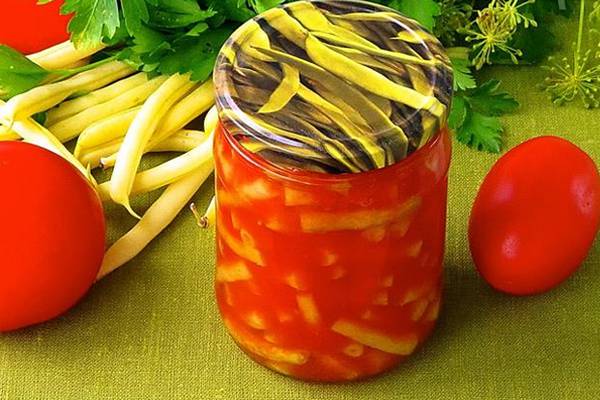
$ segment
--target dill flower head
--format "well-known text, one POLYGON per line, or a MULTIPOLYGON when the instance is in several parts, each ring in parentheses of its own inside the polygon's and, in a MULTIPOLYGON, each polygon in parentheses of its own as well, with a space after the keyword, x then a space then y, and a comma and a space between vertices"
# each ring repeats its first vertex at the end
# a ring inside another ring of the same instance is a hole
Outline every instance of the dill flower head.
POLYGON ((591 51, 587 50, 584 54, 576 53, 572 64, 566 57, 558 61, 550 56, 550 65, 542 67, 549 71, 549 76, 545 78, 542 88, 548 93, 551 99, 555 104, 560 105, 573 101, 578 97, 582 99, 583 103, 586 108, 596 108, 600 106, 600 99, 598 95, 600 88, 600 65, 591 66, 591 51))
POLYGON ((477 11, 477 18, 463 30, 466 35, 466 41, 475 43, 473 45, 474 56, 473 59, 473 65, 478 69, 482 68, 485 64, 490 64, 492 55, 496 52, 499 51, 507 54, 515 64, 518 63, 518 58, 522 56, 522 51, 511 46, 510 43, 520 24, 525 28, 537 26, 537 22, 523 13, 522 8, 527 5, 535 2, 535 0, 528 0, 524 1, 516 0, 492 0, 485 9, 477 11))

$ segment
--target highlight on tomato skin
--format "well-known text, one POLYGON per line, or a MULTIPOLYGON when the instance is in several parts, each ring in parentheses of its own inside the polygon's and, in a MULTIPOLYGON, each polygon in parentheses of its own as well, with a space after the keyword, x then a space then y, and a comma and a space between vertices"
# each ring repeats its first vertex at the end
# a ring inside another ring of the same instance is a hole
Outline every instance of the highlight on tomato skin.
POLYGON ((105 238, 105 221, 102 205, 95 190, 77 169, 61 157, 37 146, 21 142, 0 142, 0 185, 2 192, 0 199, 0 219, 2 226, 0 233, 0 332, 13 331, 50 320, 64 313, 76 304, 87 292, 95 280, 104 256, 105 238))
POLYGON ((60 9, 64 0, 55 0, 47 4, 38 5, 38 0, 2 0, 2 27, 0 31, 0 44, 7 45, 25 54, 35 53, 62 42, 68 40, 69 36, 67 28, 71 16, 60 15, 60 9))
POLYGON ((530 140, 516 147, 500 158, 485 178, 474 203, 469 223, 469 243, 474 262, 480 274, 491 286, 500 291, 516 295, 530 295, 545 292, 557 286, 574 273, 585 259, 591 248, 600 225, 600 176, 594 162, 585 152, 566 140, 557 137, 545 136, 530 140))

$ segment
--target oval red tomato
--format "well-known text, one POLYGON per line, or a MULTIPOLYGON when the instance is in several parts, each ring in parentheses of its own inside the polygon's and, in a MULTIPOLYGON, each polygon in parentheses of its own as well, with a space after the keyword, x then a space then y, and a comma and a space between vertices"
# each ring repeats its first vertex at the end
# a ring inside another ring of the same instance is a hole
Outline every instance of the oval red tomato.
POLYGON ((561 138, 548 136, 530 140, 516 147, 500 158, 486 177, 480 189, 472 209, 469 228, 469 237, 472 256, 479 272, 489 284, 498 290, 517 295, 527 295, 547 291, 560 283, 572 274, 584 260, 593 242, 600 223, 600 178, 596 165, 590 157, 576 146, 561 138))
POLYGON ((67 29, 70 17, 58 14, 63 1, 57 0, 45 5, 37 5, 37 0, 2 0, 2 26, 0 30, 0 43, 12 47, 25 54, 29 54, 37 52, 67 40, 69 36, 67 29))
POLYGON ((94 282, 103 258, 105 241, 105 223, 102 206, 97 193, 79 172, 66 161, 53 153, 36 146, 19 142, 0 142, 0 185, 2 192, 0 199, 0 331, 9 331, 49 320, 63 313, 75 304, 87 291, 94 282))

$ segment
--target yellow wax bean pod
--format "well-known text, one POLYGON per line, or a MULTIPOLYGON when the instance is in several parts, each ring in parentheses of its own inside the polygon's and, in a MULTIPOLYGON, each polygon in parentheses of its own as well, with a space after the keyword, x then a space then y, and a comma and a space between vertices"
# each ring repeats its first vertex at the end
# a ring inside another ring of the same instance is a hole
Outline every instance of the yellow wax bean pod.
POLYGON ((362 51, 364 53, 397 61, 403 63, 430 66, 440 65, 441 61, 437 59, 427 60, 417 56, 405 54, 400 52, 385 50, 378 48, 376 49, 356 43, 351 42, 337 36, 321 32, 312 32, 311 35, 330 43, 336 45, 362 51))
MULTIPOLYGON (((30 118, 27 118, 15 121, 11 126, 11 130, 18 135, 25 141, 42 147, 62 157, 72 164, 75 167, 95 186, 96 182, 89 172, 64 146, 50 131, 30 118)), ((1 100, 0 101, 0 108, 5 107, 7 103, 1 100)))
POLYGON ((374 104, 389 118, 392 114, 392 105, 390 101, 390 100, 372 93, 366 92, 365 95, 370 101, 374 104))
MULTIPOLYGON (((198 218, 198 225, 203 228, 207 228, 216 226, 216 196, 213 196, 206 210, 202 216, 198 218)), ((239 226, 235 229, 239 229, 239 226)))
POLYGON ((67 41, 33 54, 28 55, 27 58, 34 62, 43 68, 49 70, 55 70, 64 69, 100 51, 106 47, 104 44, 98 44, 94 46, 82 48, 77 48, 71 41, 67 41))
POLYGON ((308 191, 295 189, 291 187, 284 187, 284 204, 287 206, 317 205, 318 201, 312 193, 308 191))
POLYGON ((193 86, 188 75, 175 74, 168 78, 155 93, 150 96, 132 123, 127 133, 117 156, 114 169, 110 183, 110 194, 113 201, 124 206, 132 215, 136 216, 129 203, 129 195, 135 182, 135 175, 142 157, 144 149, 155 132, 161 120, 172 106, 178 101, 181 95, 193 86))
MULTIPOLYGON (((252 121, 256 126, 271 132, 277 133, 279 135, 295 141, 300 144, 302 143, 315 148, 319 148, 319 142, 313 138, 307 137, 297 133, 280 128, 276 126, 261 119, 246 115, 249 121, 252 121)), ((232 112, 229 110, 222 110, 223 115, 225 115, 232 112)))
POLYGON ((390 335, 372 328, 365 326, 360 323, 344 319, 340 319, 333 324, 332 331, 351 339, 359 343, 378 350, 393 354, 402 355, 409 355, 414 351, 418 343, 418 338, 416 334, 407 334, 400 336, 390 335))
MULTIPOLYGON (((395 136, 399 142, 399 152, 405 155, 408 143, 408 139, 405 133, 397 126, 390 121, 390 119, 359 90, 348 84, 342 79, 319 66, 301 59, 278 51, 267 49, 259 49, 281 62, 286 62, 299 69, 301 73, 311 79, 320 83, 329 91, 334 92, 354 109, 360 113, 367 123, 377 132, 384 132, 395 136)), ((365 136, 362 143, 367 150, 368 154, 372 154, 374 163, 378 166, 383 166, 381 151, 377 144, 369 137, 365 136)))
POLYGON ((324 13, 331 21, 335 25, 341 27, 345 29, 356 33, 360 35, 365 38, 368 38, 372 40, 376 40, 379 39, 373 31, 369 29, 363 24, 359 22, 355 21, 346 20, 338 18, 335 18, 335 14, 328 12, 324 13))
POLYGON ((288 103, 296 94, 300 86, 300 75, 297 69, 286 64, 282 64, 283 74, 283 78, 278 86, 269 98, 268 102, 259 109, 259 113, 272 113, 280 110, 285 107, 288 103))
POLYGON ((434 36, 427 32, 423 30, 413 30, 409 31, 407 30, 403 30, 398 33, 395 39, 404 41, 405 42, 415 44, 420 44, 427 41, 437 41, 438 39, 434 36))
POLYGON ((115 140, 124 137, 128 129, 141 107, 136 107, 131 109, 115 114, 96 122, 85 128, 78 138, 74 153, 76 157, 84 150, 96 147, 115 140))
POLYGON ((259 266, 266 266, 263 256, 259 250, 255 248, 245 245, 241 240, 237 238, 224 226, 219 226, 219 233, 225 244, 238 256, 243 259, 251 262, 259 266))
POLYGON ((301 3, 293 3, 288 6, 288 9, 292 11, 292 15, 306 27, 309 31, 319 31, 328 33, 342 37, 350 41, 353 41, 369 47, 377 48, 378 47, 363 37, 355 33, 351 30, 332 24, 323 13, 318 10, 313 4, 306 2, 301 3))
POLYGON ((219 117, 218 110, 216 106, 212 106, 209 110, 206 115, 203 123, 205 132, 211 132, 215 130, 216 129, 219 122, 219 117))
POLYGON ((117 61, 111 61, 94 69, 80 73, 68 79, 59 82, 36 87, 27 92, 18 95, 9 100, 0 113, 0 120, 11 122, 17 119, 23 119, 31 116, 37 113, 45 111, 57 105, 70 96, 80 91, 88 91, 97 89, 131 74, 135 71, 127 64, 117 61))
POLYGON ((342 379, 347 380, 353 380, 357 378, 361 375, 360 373, 345 362, 340 359, 330 355, 324 354, 315 354, 314 356, 315 360, 322 368, 330 373, 334 373, 342 379))
MULTIPOLYGON (((159 125, 156 133, 151 139, 146 147, 146 151, 150 150, 159 143, 169 136, 179 131, 195 119, 199 117, 213 106, 214 102, 214 86, 211 78, 197 87, 178 102, 169 110, 159 125)), ((209 133, 214 130, 205 128, 205 132, 209 133)))
MULTIPOLYGON (((203 143, 208 138, 203 132, 199 131, 182 130, 166 139, 154 148, 152 152, 188 152, 193 150, 203 143)), ((77 157, 84 166, 88 166, 92 169, 99 167, 103 158, 116 154, 123 142, 122 137, 89 149, 82 150, 77 157)), ((108 192, 102 191, 101 195, 107 197, 103 200, 109 200, 108 192)))
POLYGON ((420 147, 424 146, 432 137, 433 133, 438 130, 433 127, 439 127, 440 120, 430 115, 422 115, 422 121, 423 131, 425 134, 421 137, 420 141, 419 146, 420 147))
POLYGON ((314 299, 313 295, 306 293, 299 293, 296 297, 298 307, 304 319, 308 324, 315 325, 320 323, 321 317, 314 299))
POLYGON ((257 311, 253 311, 243 316, 244 322, 249 326, 254 329, 259 330, 263 330, 267 329, 267 323, 263 315, 257 311))
POLYGON ((222 47, 221 52, 230 63, 233 63, 236 57, 235 52, 235 51, 229 43, 227 43, 222 47))
MULTIPOLYGON (((184 128, 185 126, 211 108, 214 103, 214 89, 212 81, 210 79, 200 85, 169 110, 161 122, 156 132, 145 147, 143 152, 145 153, 153 150, 162 143, 170 136, 184 128)), ((114 166, 116 159, 116 153, 102 159, 102 165, 106 168, 114 166)), ((212 132, 212 129, 205 128, 205 132, 212 132)))
POLYGON ((424 72, 419 66, 411 65, 406 65, 406 71, 408 72, 411 82, 413 86, 418 92, 429 95, 433 95, 434 91, 433 85, 428 79, 424 72))
POLYGON ((76 137, 84 131, 89 126, 110 116, 140 105, 147 99, 166 81, 167 77, 161 76, 153 79, 142 85, 128 91, 109 101, 99 104, 49 126, 49 128, 62 142, 66 142, 76 137))
POLYGON ((189 152, 202 144, 210 136, 203 133, 205 132, 194 130, 182 130, 165 139, 153 148, 151 152, 189 152))
MULTIPOLYGON (((345 165, 352 170, 358 171, 362 169, 368 169, 361 160, 356 158, 351 149, 331 139, 314 126, 302 119, 293 115, 289 115, 281 118, 289 122, 289 126, 309 132, 323 142, 323 146, 326 151, 338 161, 345 165)), ((351 138, 361 140, 364 132, 355 127, 353 123, 342 114, 331 113, 329 117, 351 138)), ((368 157, 369 153, 364 155, 368 157)))
POLYGON ((272 361, 290 363, 288 364, 299 365, 305 364, 309 360, 310 354, 309 352, 302 350, 288 349, 274 345, 259 337, 243 332, 227 318, 224 318, 224 322, 235 341, 240 344, 241 347, 256 355, 272 361))
POLYGON ((321 233, 333 231, 350 230, 363 230, 374 227, 387 224, 398 220, 409 218, 420 206, 422 201, 420 196, 414 196, 402 204, 391 208, 375 210, 364 210, 341 213, 334 213, 318 211, 305 212, 300 214, 300 221, 303 231, 311 233, 321 233))
POLYGON ((306 41, 306 50, 310 58, 323 68, 340 77, 354 83, 360 87, 380 96, 409 106, 418 110, 425 108, 437 116, 441 116, 445 110, 445 106, 432 96, 426 96, 418 92, 411 88, 397 84, 386 77, 370 68, 366 67, 335 51, 330 49, 313 36, 309 35, 306 41))
POLYGON ((116 153, 120 148, 122 144, 122 139, 117 139, 93 148, 88 149, 77 154, 77 157, 82 164, 87 167, 91 169, 97 168, 101 165, 101 161, 102 157, 116 153))
MULTIPOLYGON (((333 118, 340 127, 345 128, 345 132, 351 135, 350 137, 358 142, 365 149, 365 153, 371 158, 374 164, 378 167, 384 166, 385 160, 382 150, 378 146, 376 142, 364 132, 357 130, 352 127, 352 123, 348 124, 344 122, 345 117, 343 112, 337 113, 331 113, 334 109, 326 105, 305 88, 299 89, 299 95, 306 98, 312 98, 318 105, 327 107, 330 111, 328 115, 333 118)), ((266 49, 259 50, 272 54, 274 58, 281 58, 277 61, 282 61, 294 64, 303 74, 307 74, 310 78, 321 81, 326 80, 330 83, 331 90, 339 89, 341 90, 348 89, 352 92, 347 95, 357 95, 366 101, 361 104, 368 103, 367 107, 376 108, 369 100, 357 90, 352 88, 341 80, 339 80, 320 67, 295 57, 287 55, 283 53, 266 49)), ((329 143, 324 143, 323 148, 341 162, 343 158, 338 156, 342 154, 337 147, 329 143)), ((361 99, 353 99, 357 102, 361 99)), ((357 171, 355 167, 353 171, 357 171)), ((337 94, 342 97, 340 93, 337 94)))
POLYGON ((391 74, 400 74, 401 72, 394 68, 389 64, 387 64, 376 59, 371 55, 359 50, 351 48, 340 46, 325 44, 331 49, 366 66, 377 68, 391 74))
POLYGON ((429 305, 429 301, 426 299, 421 299, 419 300, 414 302, 411 306, 410 316, 412 321, 420 321, 423 316, 429 305))
POLYGON ((440 298, 438 297, 432 301, 422 319, 429 322, 434 321, 438 318, 440 310, 441 302, 440 298))
MULTIPOLYGON (((308 31, 294 18, 293 18, 284 10, 280 8, 274 8, 262 14, 262 16, 270 25, 287 39, 301 48, 304 48, 304 43, 308 35, 308 31)), ((256 43, 252 45, 256 48, 267 48, 256 43)))
POLYGON ((165 190, 154 204, 149 208, 141 219, 132 229, 110 246, 106 253, 97 279, 101 279, 139 254, 147 245, 153 239, 168 226, 191 199, 212 172, 212 168, 194 170, 182 179, 170 185, 165 190))
POLYGON ((245 262, 240 260, 232 263, 225 263, 221 262, 217 264, 216 273, 216 282, 232 282, 243 281, 248 280, 252 278, 252 274, 248 266, 245 262))
POLYGON ((337 18, 361 22, 365 21, 374 22, 397 22, 398 18, 398 14, 394 12, 382 11, 378 11, 374 12, 354 12, 350 13, 340 14, 329 13, 328 15, 333 18, 337 18))
POLYGON ((128 91, 148 82, 149 79, 147 73, 138 73, 85 95, 62 103, 54 109, 49 110, 47 114, 46 125, 50 126, 64 119, 72 116, 89 108, 113 99, 128 91))
MULTIPOLYGON (((133 185, 131 186, 130 195, 134 195, 149 192, 170 184, 180 179, 184 176, 199 168, 212 168, 213 163, 212 150, 213 137, 212 133, 201 145, 186 153, 170 160, 153 168, 138 173, 134 178, 133 185)), ((112 197, 112 178, 111 181, 101 184, 98 189, 104 201, 112 197)))
POLYGON ((241 50, 250 56, 262 61, 270 62, 272 59, 264 54, 257 52, 254 48, 254 46, 263 47, 270 47, 270 40, 268 35, 263 30, 257 22, 250 20, 252 21, 247 22, 248 28, 244 31, 244 35, 238 38, 237 42, 241 44, 241 50))
POLYGON ((340 100, 338 96, 332 95, 329 91, 319 94, 302 84, 297 94, 306 101, 324 113, 343 130, 348 134, 357 130, 364 132, 371 130, 364 118, 354 110, 350 110, 350 107, 344 102, 340 100), (354 124, 356 129, 350 127, 354 124))
POLYGON ((0 126, 0 141, 10 141, 19 140, 20 136, 11 129, 5 126, 0 126))

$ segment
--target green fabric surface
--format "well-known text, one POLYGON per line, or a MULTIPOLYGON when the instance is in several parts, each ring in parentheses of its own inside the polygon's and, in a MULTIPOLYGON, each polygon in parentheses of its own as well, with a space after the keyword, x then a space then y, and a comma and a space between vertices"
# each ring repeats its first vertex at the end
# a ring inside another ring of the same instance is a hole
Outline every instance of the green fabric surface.
MULTIPOLYGON (((600 245, 598 239, 583 267, 563 285, 544 295, 521 298, 503 295, 492 290, 475 272, 469 253, 466 232, 469 211, 480 183, 498 156, 471 150, 455 141, 450 178, 449 211, 447 241, 445 305, 436 331, 426 345, 407 362, 391 372, 369 381, 340 385, 308 384, 275 374, 249 360, 232 342, 220 321, 213 294, 214 245, 212 232, 198 229, 190 212, 184 210, 175 222, 136 259, 96 285, 81 303, 59 319, 30 329, 0 336, 0 400, 41 399, 261 399, 319 400, 328 399, 592 399, 600 398, 600 245)), ((516 95, 523 107, 516 113, 503 119, 508 129, 507 149, 531 137, 549 134, 563 136, 583 148, 600 165, 600 110, 588 111, 572 106, 556 108, 533 86, 543 78, 538 67, 494 67, 483 74, 503 79, 505 88, 516 95)), ((123 210, 111 206, 107 211, 115 235, 135 223, 123 210)), ((194 198, 199 207, 207 204, 213 190, 209 182, 194 198)), ((558 23, 556 32, 566 32, 565 23, 558 23)))

